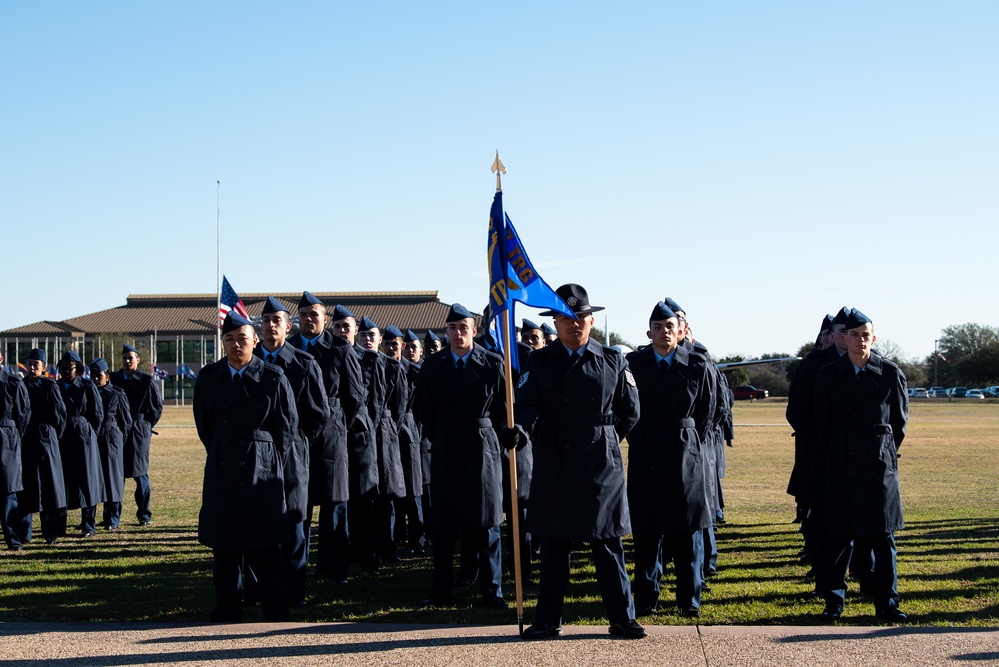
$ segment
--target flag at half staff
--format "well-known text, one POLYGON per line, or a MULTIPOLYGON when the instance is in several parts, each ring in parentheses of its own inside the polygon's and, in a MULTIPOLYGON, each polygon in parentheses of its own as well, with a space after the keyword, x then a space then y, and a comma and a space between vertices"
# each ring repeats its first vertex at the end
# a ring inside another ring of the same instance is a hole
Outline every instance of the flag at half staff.
MULTIPOLYGON (((513 302, 519 302, 532 307, 553 310, 575 318, 574 312, 539 275, 532 264, 512 223, 503 210, 502 191, 497 191, 490 213, 488 244, 490 278, 489 301, 490 311, 487 329, 495 318, 504 317, 507 341, 495 336, 501 351, 508 345, 511 351, 516 350, 513 302)), ((515 367, 518 355, 512 354, 512 361, 515 367)))
POLYGON ((250 319, 247 313, 245 306, 230 284, 225 276, 223 276, 222 290, 220 295, 219 318, 219 327, 221 327, 227 314, 233 310, 248 320, 250 319))

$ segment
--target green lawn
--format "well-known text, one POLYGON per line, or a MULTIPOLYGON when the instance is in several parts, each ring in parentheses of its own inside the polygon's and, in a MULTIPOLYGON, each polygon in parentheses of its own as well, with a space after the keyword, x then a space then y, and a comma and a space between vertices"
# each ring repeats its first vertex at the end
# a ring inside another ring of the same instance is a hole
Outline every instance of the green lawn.
MULTIPOLYGON (((154 524, 143 529, 135 525, 132 502, 125 503, 123 529, 85 540, 67 538, 52 547, 37 539, 20 553, 0 552, 0 621, 204 621, 213 603, 209 551, 197 543, 195 534, 204 454, 191 423, 190 408, 169 407, 158 429, 151 458, 154 524)), ((914 402, 900 462, 907 528, 898 534, 901 604, 914 623, 930 625, 999 626, 999 492, 995 481, 999 463, 999 403, 944 403, 914 402)), ((724 483, 728 524, 719 530, 720 572, 704 599, 700 624, 814 624, 823 604, 810 595, 812 585, 803 576, 807 568, 796 561, 802 543, 793 523, 793 500, 784 492, 792 460, 793 442, 783 416, 785 404, 777 398, 761 402, 741 402, 735 407, 736 441, 728 453, 728 476, 724 483)), ((429 593, 430 558, 408 558, 376 579, 354 578, 346 587, 310 581, 310 606, 293 612, 294 620, 514 624, 516 611, 498 612, 477 607, 475 591, 457 591, 454 609, 422 610, 416 604, 429 593)), ((606 624, 589 561, 581 551, 574 562, 574 577, 565 611, 565 622, 606 624)), ((877 624, 869 600, 850 598, 842 624, 877 624)), ((647 624, 691 624, 670 610, 672 579, 667 577, 664 612, 640 620, 647 624)), ((531 621, 535 590, 526 590, 526 620, 531 621)), ((246 620, 259 620, 259 609, 249 608, 246 620)), ((505 588, 508 600, 514 599, 512 582, 505 588)))

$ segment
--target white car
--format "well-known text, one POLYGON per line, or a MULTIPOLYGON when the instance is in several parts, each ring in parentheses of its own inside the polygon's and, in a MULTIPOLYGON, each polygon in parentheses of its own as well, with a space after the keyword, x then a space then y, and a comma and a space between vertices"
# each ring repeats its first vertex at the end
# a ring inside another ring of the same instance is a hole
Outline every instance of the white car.
POLYGON ((910 398, 928 398, 928 390, 924 388, 915 388, 910 391, 910 398))
POLYGON ((975 399, 984 400, 985 397, 981 390, 976 389, 972 389, 967 391, 963 398, 971 399, 975 399))

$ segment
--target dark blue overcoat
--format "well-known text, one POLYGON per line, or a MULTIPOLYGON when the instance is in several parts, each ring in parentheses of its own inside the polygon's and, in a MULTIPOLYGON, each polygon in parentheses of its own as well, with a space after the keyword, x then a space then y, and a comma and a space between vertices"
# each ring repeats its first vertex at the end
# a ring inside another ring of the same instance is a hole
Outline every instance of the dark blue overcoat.
POLYGON ((638 421, 640 408, 637 389, 626 360, 619 352, 590 339, 580 360, 571 366, 567 348, 557 341, 531 354, 529 371, 521 377, 516 398, 516 421, 532 436, 534 460, 528 523, 532 535, 568 542, 610 539, 628 534, 631 530, 620 442, 638 421))
POLYGON ((124 495, 124 436, 131 431, 132 419, 125 392, 109 383, 99 390, 104 412, 104 417, 97 437, 107 502, 122 502, 124 495))
POLYGON ((162 414, 163 408, 162 399, 156 379, 138 369, 127 380, 123 370, 119 370, 111 374, 111 383, 125 392, 132 417, 132 426, 125 438, 123 459, 125 476, 132 478, 148 474, 152 431, 162 414))
POLYGON ((67 412, 67 422, 60 441, 60 451, 62 460, 68 510, 94 506, 106 499, 100 453, 97 442, 97 435, 103 420, 103 405, 96 386, 90 380, 77 377, 71 384, 59 379, 58 383, 67 412))
POLYGON ((30 401, 25 383, 19 375, 11 373, 5 368, 0 368, 0 497, 23 491, 22 476, 22 437, 26 430, 31 416, 30 401))
POLYGON ((24 488, 18 499, 19 510, 24 514, 37 512, 41 510, 52 511, 66 507, 67 503, 61 453, 59 447, 60 438, 66 426, 67 415, 61 392, 53 379, 43 377, 35 381, 26 380, 31 407, 31 417, 22 441, 22 480, 24 488))

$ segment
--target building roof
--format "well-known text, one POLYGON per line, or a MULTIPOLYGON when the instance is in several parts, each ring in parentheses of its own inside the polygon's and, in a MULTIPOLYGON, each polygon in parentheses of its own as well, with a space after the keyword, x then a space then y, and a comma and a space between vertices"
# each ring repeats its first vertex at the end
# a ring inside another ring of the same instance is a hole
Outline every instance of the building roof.
MULTIPOLYGON (((100 334, 123 334, 141 336, 156 333, 163 336, 192 335, 214 335, 218 325, 216 294, 128 295, 126 305, 68 319, 62 322, 44 321, 0 331, 0 336, 11 337, 60 336, 79 337, 100 334)), ((341 303, 358 317, 367 316, 382 328, 392 324, 404 331, 408 329, 418 332, 429 330, 442 331, 450 304, 441 303, 437 291, 407 291, 403 292, 312 292, 331 309, 341 303)), ((251 318, 259 317, 268 296, 273 296, 287 306, 294 316, 301 293, 253 293, 240 296, 251 318)))

